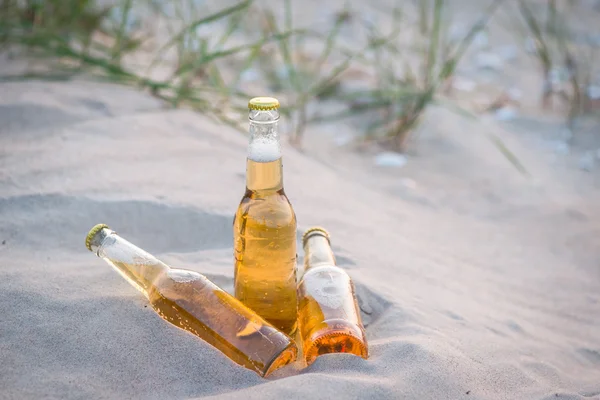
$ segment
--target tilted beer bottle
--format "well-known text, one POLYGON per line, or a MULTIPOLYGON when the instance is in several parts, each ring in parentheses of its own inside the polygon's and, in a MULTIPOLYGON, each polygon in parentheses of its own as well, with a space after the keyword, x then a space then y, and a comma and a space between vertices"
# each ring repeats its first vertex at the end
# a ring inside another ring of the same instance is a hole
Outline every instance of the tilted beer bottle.
POLYGON ((247 306, 252 309, 277 328, 290 335, 296 331, 297 311, 296 264, 296 216, 283 188, 281 148, 277 127, 279 116, 279 103, 277 99, 266 97, 259 97, 249 100, 249 143, 246 168, 246 190, 235 215, 233 224, 234 236, 235 270, 234 276, 235 296, 247 306))
POLYGON ((368 348, 365 331, 361 321, 360 312, 355 296, 354 285, 346 272, 335 265, 335 258, 331 249, 329 234, 323 228, 314 227, 307 230, 303 236, 303 243, 305 254, 305 271, 299 285, 299 326, 305 360, 309 366, 319 355, 330 353, 350 353, 368 359, 368 348))
POLYGON ((102 223, 92 228, 86 238, 86 247, 107 262, 131 284, 143 293, 157 313, 167 321, 194 334, 215 347, 235 362, 264 376, 296 359, 298 349, 294 342, 232 296, 222 290, 204 276, 191 270, 171 268, 150 254, 122 238, 102 223))

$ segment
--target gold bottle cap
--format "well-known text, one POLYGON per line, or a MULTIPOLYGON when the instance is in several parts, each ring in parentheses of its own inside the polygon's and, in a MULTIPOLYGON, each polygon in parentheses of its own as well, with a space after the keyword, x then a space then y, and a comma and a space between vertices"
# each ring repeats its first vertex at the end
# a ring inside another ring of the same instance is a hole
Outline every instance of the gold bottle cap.
POLYGON ((318 232, 319 233, 323 236, 330 242, 330 236, 328 232, 323 228, 318 226, 314 226, 306 230, 302 237, 302 242, 304 247, 308 238, 314 234, 318 232))
POLYGON ((95 235, 100 231, 105 228, 110 229, 107 224, 97 224, 90 230, 86 237, 85 243, 87 248, 91 251, 92 251, 91 246, 91 242, 95 235))
POLYGON ((251 110, 258 110, 263 111, 274 110, 278 109, 280 105, 279 101, 275 98, 271 97, 256 97, 249 100, 248 107, 251 110))

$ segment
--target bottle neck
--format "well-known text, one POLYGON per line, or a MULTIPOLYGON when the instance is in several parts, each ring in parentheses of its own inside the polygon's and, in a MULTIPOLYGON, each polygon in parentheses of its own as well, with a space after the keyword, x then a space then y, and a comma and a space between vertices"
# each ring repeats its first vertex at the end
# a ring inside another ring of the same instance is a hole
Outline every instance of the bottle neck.
POLYGON ((318 266, 327 265, 336 265, 335 257, 330 246, 329 240, 323 235, 316 233, 306 239, 304 247, 305 253, 305 271, 318 266))
POLYGON ((165 264, 150 254, 124 239, 108 228, 104 228, 95 235, 91 242, 91 249, 97 256, 103 259, 116 270, 131 284, 139 290, 147 297, 149 296, 148 292, 152 286, 157 277, 163 273, 167 272, 170 268, 165 264))
POLYGON ((283 188, 283 182, 280 139, 278 132, 278 126, 279 114, 277 110, 263 111, 251 110, 249 121, 250 122, 249 129, 250 136, 248 149, 246 183, 247 189, 254 192, 267 192, 278 191, 283 188))
POLYGON ((250 159, 247 160, 246 175, 246 188, 250 191, 258 194, 276 192, 283 189, 283 182, 282 163, 281 158, 273 162, 262 163, 256 162, 250 159))

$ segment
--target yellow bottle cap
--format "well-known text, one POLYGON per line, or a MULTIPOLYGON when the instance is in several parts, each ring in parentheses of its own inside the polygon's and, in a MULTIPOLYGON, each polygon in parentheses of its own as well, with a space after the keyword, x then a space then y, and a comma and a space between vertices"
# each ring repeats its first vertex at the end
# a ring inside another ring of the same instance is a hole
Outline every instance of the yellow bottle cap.
POLYGON ((90 230, 86 237, 85 243, 87 248, 91 251, 92 251, 91 246, 91 242, 95 235, 101 230, 105 228, 110 229, 107 224, 97 224, 90 230))
POLYGON ((310 228, 306 230, 302 237, 302 242, 304 247, 308 238, 314 233, 318 232, 320 233, 327 238, 328 242, 330 242, 330 235, 324 228, 317 226, 310 228))
POLYGON ((278 109, 280 105, 279 101, 275 98, 271 97, 256 97, 249 100, 248 106, 250 110, 256 110, 265 111, 278 109))

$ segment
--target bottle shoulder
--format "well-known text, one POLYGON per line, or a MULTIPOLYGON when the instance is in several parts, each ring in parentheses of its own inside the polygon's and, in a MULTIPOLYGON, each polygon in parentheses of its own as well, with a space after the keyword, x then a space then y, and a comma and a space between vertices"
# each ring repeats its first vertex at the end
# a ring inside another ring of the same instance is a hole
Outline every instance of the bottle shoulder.
POLYGON ((279 225, 283 224, 287 225, 296 223, 296 216, 292 206, 285 194, 275 192, 269 195, 254 196, 247 192, 241 200, 236 213, 235 218, 246 218, 251 220, 268 222, 271 221, 276 221, 279 225))
POLYGON ((263 202, 284 206, 291 207, 291 203, 285 192, 283 188, 279 190, 256 191, 247 189, 246 190, 240 202, 240 205, 245 204, 253 204, 263 202))

